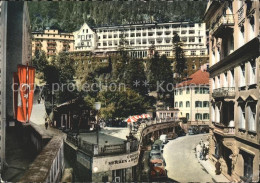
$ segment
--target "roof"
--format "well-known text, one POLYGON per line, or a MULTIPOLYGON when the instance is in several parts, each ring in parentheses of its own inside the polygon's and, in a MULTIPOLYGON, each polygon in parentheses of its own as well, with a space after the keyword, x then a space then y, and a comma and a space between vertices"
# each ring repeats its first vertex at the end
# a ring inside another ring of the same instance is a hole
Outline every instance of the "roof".
POLYGON ((197 71, 193 74, 187 78, 187 80, 182 82, 177 85, 177 88, 185 86, 194 85, 200 85, 204 84, 205 85, 209 85, 209 72, 200 70, 197 71))

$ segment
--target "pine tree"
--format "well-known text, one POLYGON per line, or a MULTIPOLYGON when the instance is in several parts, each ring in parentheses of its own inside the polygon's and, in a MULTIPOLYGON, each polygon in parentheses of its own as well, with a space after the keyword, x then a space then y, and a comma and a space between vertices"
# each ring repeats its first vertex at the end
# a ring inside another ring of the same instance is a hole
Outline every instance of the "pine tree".
POLYGON ((184 53, 182 47, 182 43, 178 34, 174 34, 174 37, 172 39, 173 45, 173 49, 175 65, 175 71, 178 75, 178 79, 181 80, 185 75, 184 71, 185 69, 186 64, 186 60, 184 56, 184 53))

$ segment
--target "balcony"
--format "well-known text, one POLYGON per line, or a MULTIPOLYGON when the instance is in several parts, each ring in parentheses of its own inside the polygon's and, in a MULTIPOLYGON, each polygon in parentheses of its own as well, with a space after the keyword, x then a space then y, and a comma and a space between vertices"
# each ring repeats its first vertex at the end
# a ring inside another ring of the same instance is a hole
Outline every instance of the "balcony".
POLYGON ((47 47, 48 50, 56 50, 56 48, 51 46, 47 47))
POLYGON ((56 55, 56 53, 51 52, 47 52, 47 55, 52 56, 56 55))
POLYGON ((235 98, 235 87, 224 87, 222 88, 214 89, 212 95, 212 97, 217 98, 235 98))
POLYGON ((56 44, 56 42, 54 41, 48 41, 47 44, 57 45, 56 44))
POLYGON ((216 133, 222 136, 229 137, 231 137, 235 136, 235 127, 230 127, 222 125, 224 124, 218 123, 213 123, 214 125, 214 133, 216 133))
POLYGON ((234 25, 234 18, 233 14, 229 14, 227 15, 223 15, 219 17, 218 16, 216 20, 212 25, 210 31, 211 32, 213 36, 217 37, 221 37, 223 33, 224 34, 225 34, 227 30, 232 29, 234 25))

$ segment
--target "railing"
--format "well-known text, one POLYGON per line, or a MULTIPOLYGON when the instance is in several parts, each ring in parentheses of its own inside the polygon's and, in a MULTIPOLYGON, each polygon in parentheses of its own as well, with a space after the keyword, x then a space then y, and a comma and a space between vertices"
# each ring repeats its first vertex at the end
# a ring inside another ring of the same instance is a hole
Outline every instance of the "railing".
POLYGON ((224 124, 218 123, 214 123, 213 121, 214 125, 214 132, 220 134, 220 135, 229 136, 234 136, 235 134, 235 127, 230 127, 222 125, 224 124))
POLYGON ((137 150, 138 149, 138 145, 137 141, 135 141, 125 142, 121 144, 105 145, 103 146, 91 143, 76 137, 68 134, 66 140, 76 146, 81 150, 86 153, 92 155, 104 155, 119 154, 123 154, 127 152, 127 150, 126 143, 130 143, 130 152, 133 152, 137 150))
POLYGON ((56 42, 54 41, 49 41, 46 43, 51 44, 56 44, 56 42))
POLYGON ((233 14, 226 14, 228 15, 223 15, 217 18, 215 22, 215 23, 212 24, 211 30, 213 33, 222 26, 230 26, 234 25, 234 19, 233 14))
POLYGON ((78 143, 78 139, 74 137, 71 135, 67 134, 67 141, 68 141, 74 145, 76 145, 77 147, 78 143))
POLYGON ((113 154, 117 154, 126 153, 126 145, 124 144, 118 144, 114 145, 110 145, 98 146, 100 147, 99 150, 98 154, 101 155, 113 154))
POLYGON ((238 24, 241 22, 244 16, 244 5, 237 11, 238 17, 238 24))
POLYGON ((212 95, 214 98, 224 97, 228 97, 233 98, 235 97, 235 87, 221 87, 223 88, 214 89, 212 95))
POLYGON ((50 49, 55 50, 57 48, 53 47, 47 47, 47 49, 50 49))

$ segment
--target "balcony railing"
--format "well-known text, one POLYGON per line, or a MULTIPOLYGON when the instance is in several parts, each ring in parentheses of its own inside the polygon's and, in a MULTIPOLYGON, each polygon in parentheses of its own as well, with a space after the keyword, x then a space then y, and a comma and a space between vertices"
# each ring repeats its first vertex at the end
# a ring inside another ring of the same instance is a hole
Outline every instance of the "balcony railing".
POLYGON ((222 125, 224 124, 218 123, 214 123, 214 133, 221 134, 219 135, 226 136, 234 136, 235 134, 235 127, 229 127, 222 125))
POLYGON ((128 142, 129 144, 130 142, 130 149, 128 150, 125 142, 121 144, 105 145, 99 145, 91 143, 81 139, 82 138, 76 138, 78 137, 68 134, 67 135, 67 142, 69 142, 76 146, 81 150, 91 155, 98 156, 108 155, 117 154, 122 154, 127 153, 127 151, 133 152, 138 150, 138 142, 136 141, 137 140, 128 142))
POLYGON ((244 5, 237 11, 238 17, 238 24, 242 21, 245 16, 244 13, 244 5))
POLYGON ((215 22, 215 23, 212 24, 211 31, 214 34, 212 35, 216 35, 224 31, 222 30, 228 27, 233 26, 234 26, 234 18, 233 14, 226 14, 228 15, 223 15, 217 18, 215 22))
POLYGON ((47 49, 51 50, 55 50, 57 48, 53 47, 47 47, 47 49))
POLYGON ((234 98, 235 96, 235 87, 224 87, 222 88, 214 89, 212 95, 212 97, 217 98, 222 98, 220 97, 227 98, 234 98))
POLYGON ((56 42, 54 41, 49 41, 46 43, 51 44, 55 44, 56 46, 56 42))

